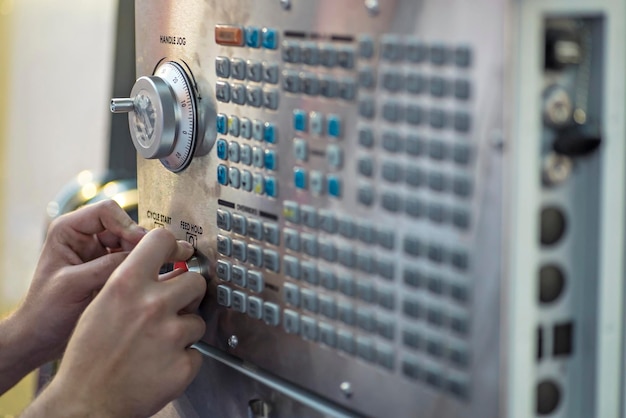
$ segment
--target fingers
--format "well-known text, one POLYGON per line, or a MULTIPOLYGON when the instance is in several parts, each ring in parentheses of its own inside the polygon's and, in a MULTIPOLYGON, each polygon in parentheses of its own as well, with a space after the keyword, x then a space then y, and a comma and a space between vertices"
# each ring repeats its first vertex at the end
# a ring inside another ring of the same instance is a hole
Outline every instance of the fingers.
POLYGON ((204 321, 200 316, 193 314, 184 314, 176 317, 174 321, 170 324, 171 340, 174 345, 183 348, 185 348, 197 342, 204 336, 206 329, 206 325, 204 321))
POLYGON ((129 252, 118 252, 105 255, 85 263, 67 267, 65 271, 65 279, 72 284, 68 288, 82 293, 86 296, 91 295, 91 292, 102 288, 115 269, 127 258, 129 252))
POLYGON ((189 272, 185 272, 174 277, 162 282, 162 287, 168 291, 168 305, 173 312, 177 313, 181 311, 190 312, 195 312, 198 308, 206 292, 206 282, 203 276, 197 273, 189 272))

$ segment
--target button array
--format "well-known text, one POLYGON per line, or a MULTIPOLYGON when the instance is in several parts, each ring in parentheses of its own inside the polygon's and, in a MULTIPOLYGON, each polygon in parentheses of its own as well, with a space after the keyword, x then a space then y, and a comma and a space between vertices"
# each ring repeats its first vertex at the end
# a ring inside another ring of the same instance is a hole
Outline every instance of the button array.
POLYGON ((244 27, 233 25, 215 25, 215 40, 217 44, 228 46, 244 46, 252 48, 262 48, 274 50, 278 47, 278 30, 271 28, 261 28, 253 26, 244 27))

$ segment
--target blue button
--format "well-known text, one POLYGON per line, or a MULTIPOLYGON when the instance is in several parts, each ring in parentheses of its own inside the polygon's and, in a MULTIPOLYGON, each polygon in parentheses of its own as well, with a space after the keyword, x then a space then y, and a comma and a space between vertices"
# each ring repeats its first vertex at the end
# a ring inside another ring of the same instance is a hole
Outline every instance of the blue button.
POLYGON ((277 127, 272 123, 266 122, 264 125, 264 130, 263 135, 265 142, 272 143, 272 144, 276 143, 278 138, 277 135, 277 127))
POLYGON ((297 131, 305 132, 307 129, 307 116, 306 112, 300 109, 296 109, 293 113, 293 119, 294 129, 297 131))
POLYGON ((228 183, 228 168, 224 165, 219 165, 217 169, 217 174, 218 182, 223 185, 227 185, 228 183))
POLYGON ((328 136, 339 138, 341 135, 341 121, 339 116, 337 115, 332 114, 327 117, 328 123, 327 130, 328 136))
POLYGON ((294 183, 297 189, 306 189, 307 185, 307 174, 305 170, 301 168, 295 168, 294 171, 294 183))
POLYGON ((217 114, 216 124, 217 126, 217 132, 220 134, 227 134, 228 132, 228 119, 227 115, 223 114, 217 114))
POLYGON ((328 194, 335 197, 340 197, 341 195, 341 182, 340 178, 334 175, 330 175, 329 177, 328 175, 328 194))
POLYGON ((276 49, 278 44, 278 34, 275 29, 267 28, 263 28, 262 33, 262 44, 264 48, 269 49, 276 49))
POLYGON ((261 43, 261 30, 256 27, 245 27, 245 34, 246 46, 254 48, 259 48, 261 43))
POLYGON ((277 181, 275 177, 269 176, 265 178, 265 193, 270 197, 276 197, 278 193, 278 188, 277 181))
POLYGON ((226 160, 228 157, 228 145, 226 141, 220 138, 217 142, 217 155, 219 159, 226 160))
POLYGON ((269 170, 275 171, 277 168, 277 161, 276 152, 273 150, 266 150, 265 152, 264 161, 265 167, 269 170))

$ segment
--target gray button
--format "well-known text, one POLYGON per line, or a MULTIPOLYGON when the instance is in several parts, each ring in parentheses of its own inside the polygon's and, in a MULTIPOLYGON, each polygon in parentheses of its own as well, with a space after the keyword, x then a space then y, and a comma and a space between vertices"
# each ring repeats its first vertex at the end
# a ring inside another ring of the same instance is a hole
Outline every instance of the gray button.
POLYGON ((380 287, 377 291, 377 301, 380 306, 391 311, 395 310, 395 295, 392 289, 380 289, 380 287))
POLYGON ((226 57, 220 56, 216 58, 216 74, 218 77, 227 78, 230 76, 230 62, 228 58, 226 57))
POLYGON ((301 61, 304 64, 313 66, 318 65, 319 61, 319 52, 316 43, 312 42, 303 42, 301 45, 300 55, 301 61))
POLYGON ((459 249, 451 252, 450 257, 450 262, 452 266, 461 271, 466 271, 469 267, 469 256, 466 250, 459 249))
MULTIPOLYGON (((243 235, 245 235, 247 231, 247 222, 246 218, 242 215, 238 214, 234 214, 232 217, 232 228, 234 232, 243 235)), ((218 227, 219 225, 219 214, 218 216, 218 227)))
POLYGON ((425 112, 420 105, 413 104, 409 104, 406 108, 405 118, 407 122, 412 125, 420 125, 425 119, 425 112))
POLYGON ((246 75, 246 65, 244 60, 237 58, 233 58, 231 62, 231 73, 233 78, 240 80, 244 80, 246 75))
POLYGON ((429 115, 429 120, 430 126, 437 129, 441 129, 445 127, 446 125, 446 116, 445 112, 441 109, 431 109, 429 115))
POLYGON ((340 301, 338 304, 338 312, 339 320, 344 323, 348 325, 354 325, 356 320, 356 313, 355 315, 354 307, 351 303, 340 301))
POLYGON ((375 242, 376 236, 376 231, 374 227, 369 223, 364 223, 359 224, 357 228, 357 232, 359 240, 365 243, 371 244, 375 242))
POLYGON ((252 134, 252 125, 251 121, 247 118, 241 118, 241 131, 240 133, 242 137, 246 139, 250 139, 252 134))
POLYGON ((264 288, 264 281, 262 273, 258 271, 253 271, 249 270, 247 274, 248 288, 252 291, 258 293, 262 292, 264 288))
POLYGON ((384 192, 381 197, 382 203, 382 207, 387 210, 391 212, 397 212, 402 210, 402 203, 403 205, 402 199, 399 194, 392 192, 384 192))
POLYGON ((287 221, 298 224, 300 221, 300 209, 298 203, 294 201, 284 201, 283 206, 283 215, 287 221))
POLYGON ((373 67, 369 66, 362 66, 359 70, 359 76, 358 74, 359 83, 360 87, 371 89, 375 88, 376 84, 376 76, 373 67))
POLYGON ((471 60, 472 56, 470 47, 466 46, 460 46, 455 49, 454 54, 454 61, 456 66, 464 68, 471 66, 471 60))
POLYGON ((358 357, 370 362, 376 362, 376 352, 374 348, 373 339, 361 336, 357 336, 356 343, 357 349, 357 353, 358 357))
POLYGON ((455 195, 465 198, 471 196, 471 183, 470 179, 464 176, 456 176, 453 180, 452 189, 455 195))
POLYGON ((425 343, 424 339, 421 333, 418 329, 407 328, 402 331, 402 340, 404 345, 410 348, 417 349, 421 349, 425 343))
POLYGON ((455 208, 452 214, 452 223, 457 227, 465 230, 469 228, 470 220, 470 214, 468 210, 464 208, 455 208))
POLYGON ((327 67, 332 67, 337 65, 337 52, 333 46, 327 45, 323 45, 319 51, 319 56, 320 64, 327 67))
POLYGON ((428 308, 427 315, 427 319, 429 323, 438 327, 442 325, 444 320, 444 315, 442 311, 439 307, 434 306, 430 306, 432 307, 428 308))
POLYGON ((375 258, 373 254, 365 250, 359 249, 357 253, 357 257, 356 264, 358 269, 363 272, 368 273, 372 273, 375 271, 376 263, 375 258))
POLYGON ((404 108, 397 102, 394 101, 384 102, 382 109, 382 115, 385 120, 389 122, 396 123, 401 122, 404 117, 404 108))
POLYGON ((368 156, 364 156, 359 158, 357 162, 357 166, 359 174, 360 174, 367 177, 372 177, 373 175, 374 166, 373 159, 368 156))
POLYGON ((378 244, 387 249, 392 250, 394 247, 395 239, 395 235, 394 230, 390 229, 383 229, 377 231, 377 240, 378 244))
POLYGON ((442 245, 435 243, 431 243, 428 247, 427 252, 428 259, 436 263, 441 263, 444 261, 445 255, 445 251, 442 245))
POLYGON ((278 84, 278 64, 274 63, 263 62, 263 81, 267 83, 274 84, 278 84))
POLYGON ((298 231, 291 229, 287 228, 283 231, 285 242, 285 247, 296 252, 300 250, 300 237, 298 231))
POLYGON ((388 280, 393 280, 395 273, 395 265, 394 260, 390 259, 378 259, 376 265, 376 269, 379 275, 384 278, 388 280))
POLYGON ((267 325, 276 326, 280 323, 280 310, 279 306, 273 303, 268 302, 264 302, 263 305, 262 317, 264 321, 267 325))
POLYGON ((394 352, 393 347, 387 345, 377 344, 376 349, 376 360, 379 365, 389 370, 393 370, 395 367, 395 356, 394 352))
POLYGON ((381 39, 381 55, 384 60, 391 61, 399 61, 403 59, 404 55, 404 46, 401 39, 396 35, 384 35, 381 39))
POLYGON ((246 312, 247 304, 247 296, 245 293, 235 290, 237 291, 233 291, 232 300, 232 308, 236 311, 241 313, 245 313, 246 312))
POLYGON ((262 67, 261 63, 251 60, 247 60, 246 65, 246 75, 248 80, 257 82, 261 81, 262 77, 262 67))
POLYGON ((450 296, 456 301, 460 303, 466 303, 469 298, 469 292, 467 286, 463 283, 450 283, 448 286, 450 296))
POLYGON ((328 166, 331 170, 338 170, 342 168, 343 162, 343 153, 342 148, 335 144, 331 144, 327 146, 326 153, 327 160, 328 166))
POLYGON ((246 287, 247 281, 247 270, 244 266, 234 265, 232 268, 232 282, 236 285, 242 287, 246 287))
POLYGON ((318 216, 318 220, 319 224, 318 225, 320 229, 328 233, 335 233, 337 228, 337 222, 333 212, 329 210, 320 210, 318 216))
POLYGON ((232 302, 232 291, 229 287, 222 285, 218 285, 217 288, 217 300, 218 304, 223 306, 230 307, 232 302))
POLYGON ((339 66, 346 69, 350 69, 354 68, 355 58, 355 53, 354 48, 350 47, 339 47, 337 50, 337 62, 339 66))
MULTIPOLYGON (((258 168, 263 168, 264 164, 264 152, 262 148, 258 147, 254 147, 252 151, 252 161, 254 166, 258 168)), ((255 174, 255 176, 257 175, 259 174, 255 174)))
POLYGON ((248 299, 247 313, 249 317, 256 319, 262 319, 262 306, 263 302, 262 299, 251 295, 248 299))
POLYGON ((249 171, 245 170, 242 170, 241 175, 241 186, 243 190, 247 191, 251 191, 252 189, 252 175, 249 171))
POLYGON ((375 102, 373 96, 364 96, 360 99, 358 107, 359 115, 367 119, 373 119, 376 113, 375 108, 375 102))
POLYGON ((300 263, 298 258, 291 256, 287 255, 283 257, 285 275, 294 279, 299 280, 300 278, 300 263))
POLYGON ((285 303, 295 307, 300 307, 300 291, 299 287, 294 284, 287 282, 285 282, 283 286, 283 295, 285 303))
POLYGON ((453 152, 453 159, 455 163, 462 165, 467 165, 470 160, 470 149, 469 145, 465 144, 458 143, 454 145, 453 152))
POLYGON ((359 307, 356 311, 356 318, 357 326, 364 331, 369 332, 375 332, 377 328, 377 324, 374 315, 373 311, 368 309, 359 307))
POLYGON ((230 256, 232 251, 232 243, 231 238, 226 236, 221 235, 217 235, 217 249, 219 253, 226 256, 230 256))
POLYGON ((435 65, 443 65, 447 63, 448 59, 448 52, 445 46, 441 44, 435 44, 430 47, 429 55, 431 63, 435 65))
POLYGON ((272 110, 276 110, 278 107, 279 99, 279 95, 278 90, 274 89, 264 89, 263 92, 263 106, 268 109, 272 110))
POLYGON ((441 278, 438 274, 433 274, 428 278, 428 282, 427 286, 429 291, 435 294, 441 295, 442 294, 444 289, 442 276, 441 278))
POLYGON ((424 181, 424 173, 420 167, 414 166, 408 166, 406 169, 406 175, 404 179, 409 186, 415 187, 419 187, 424 181))
POLYGON ((246 243, 243 241, 237 240, 233 240, 232 243, 232 256, 236 259, 240 261, 245 262, 247 259, 246 243))
POLYGON ((271 271, 275 272, 279 272, 280 268, 279 256, 277 252, 272 250, 264 249, 263 252, 263 265, 271 271))
POLYGON ((337 279, 334 273, 329 269, 324 267, 320 267, 318 272, 320 280, 320 284, 325 288, 331 290, 337 290, 337 279))
POLYGON ((420 63, 424 61, 427 57, 428 53, 426 46, 423 42, 418 39, 409 39, 405 46, 406 52, 406 58, 411 62, 416 63, 420 63))
POLYGON ((447 145, 442 141, 438 139, 434 139, 428 142, 428 152, 431 159, 438 160, 445 160, 447 153, 447 145))
POLYGON ((225 281, 230 281, 231 279, 231 267, 232 267, 230 262, 223 260, 218 260, 217 263, 216 270, 216 274, 219 279, 225 281))
POLYGON ((419 360, 414 358, 405 358, 402 362, 402 371, 405 376, 411 379, 415 380, 419 380, 422 378, 423 372, 421 364, 419 360))
POLYGON ((443 355, 444 347, 442 340, 438 337, 433 335, 426 338, 426 352, 432 356, 440 359, 443 355))
POLYGON ((420 302, 417 299, 407 298, 403 300, 402 309, 404 314, 409 317, 414 318, 420 318, 422 315, 422 307, 420 302))
POLYGON ((235 83, 231 85, 231 98, 232 102, 236 104, 241 105, 245 104, 246 100, 246 92, 245 87, 243 84, 239 83, 235 83))
POLYGON ((420 239, 414 236, 405 236, 403 242, 403 248, 405 253, 411 256, 417 257, 423 254, 423 250, 422 245, 420 239))
POLYGON ((361 146, 368 148, 372 148, 374 145, 374 135, 372 129, 368 127, 364 127, 359 129, 358 136, 358 141, 361 146))
POLYGON ((371 36, 367 35, 361 35, 358 40, 358 45, 359 57, 367 59, 374 57, 374 40, 371 36))
POLYGON ((335 246, 333 242, 329 240, 321 237, 318 241, 319 254, 321 258, 329 262, 334 262, 337 257, 337 252, 335 246))
POLYGON ((281 53, 283 61, 290 63, 296 63, 300 62, 300 46, 298 42, 286 40, 282 42, 282 46, 281 53))
POLYGON ((260 246, 254 244, 250 244, 249 246, 248 244, 248 262, 257 267, 262 267, 263 263, 263 261, 262 250, 260 246))
POLYGON ((395 336, 395 328, 396 318, 384 316, 384 317, 379 316, 376 321, 377 325, 377 331, 379 335, 386 339, 390 340, 394 340, 395 336))
POLYGON ((457 79, 454 83, 454 94, 455 98, 462 100, 467 100, 470 96, 470 84, 469 80, 463 79, 457 79))
POLYGON ((223 229, 229 231, 231 230, 231 213, 228 211, 222 209, 218 209, 217 212, 217 224, 218 228, 223 229))
POLYGON ((219 81, 216 84, 216 98, 217 100, 222 102, 226 102, 226 103, 230 101, 230 86, 227 82, 219 81))
POLYGON ((345 295, 352 297, 356 295, 356 283, 353 277, 347 274, 340 274, 338 277, 338 283, 339 291, 345 295))
POLYGON ((372 187, 368 185, 361 185, 357 191, 357 195, 358 201, 362 204, 367 206, 371 206, 374 202, 374 191, 372 187))
POLYGON ((314 318, 307 316, 301 316, 301 331, 300 335, 306 340, 313 341, 317 341, 318 337, 318 330, 317 323, 314 318))
POLYGON ((285 309, 283 313, 283 326, 286 333, 291 334, 298 334, 300 326, 300 317, 297 312, 290 309, 285 309))
POLYGON ((356 92, 356 87, 357 89, 356 81, 352 78, 343 78, 338 81, 338 96, 343 99, 347 101, 355 100, 356 92))
POLYGON ((466 400, 469 398, 469 393, 470 391, 468 382, 466 377, 447 375, 444 384, 448 392, 456 396, 461 399, 466 400))
POLYGON ((422 93, 425 89, 426 85, 426 80, 424 76, 418 73, 409 73, 406 77, 405 87, 407 91, 413 94, 418 94, 422 93))
POLYGON ((436 191, 440 192, 446 190, 446 181, 443 173, 435 171, 431 171, 428 176, 428 185, 430 189, 436 191))
POLYGON ((256 119, 252 121, 252 136, 255 140, 262 141, 264 136, 264 122, 256 119))
POLYGON ((260 87, 252 86, 246 86, 246 103, 251 106, 256 107, 260 107, 263 103, 263 95, 262 91, 260 87))
POLYGON ((463 111, 459 111, 454 113, 454 129, 458 132, 462 132, 464 133, 470 131, 470 117, 469 113, 463 111))
POLYGON ((289 70, 285 70, 282 74, 282 86, 285 91, 292 93, 300 93, 300 84, 299 73, 295 71, 289 70))
POLYGON ((393 161, 385 161, 382 165, 381 173, 384 180, 394 183, 402 181, 403 175, 403 170, 401 166, 397 162, 393 161))
POLYGON ((381 83, 383 87, 391 92, 397 92, 403 89, 404 83, 404 77, 402 73, 398 70, 389 70, 381 74, 382 79, 381 83))
POLYGON ((314 207, 306 205, 301 206, 301 223, 310 228, 318 228, 318 222, 316 209, 314 207))
POLYGON ((306 140, 299 138, 295 138, 294 141, 294 156, 296 160, 303 161, 307 161, 309 152, 308 148, 308 144, 306 140))
POLYGON ((337 315, 337 306, 334 300, 331 296, 321 294, 319 297, 319 310, 321 314, 331 319, 336 319, 337 315))
POLYGON ((442 204, 434 202, 429 205, 428 210, 428 218, 432 221, 436 223, 444 223, 447 217, 447 212, 442 204))
POLYGON ((467 318, 463 316, 457 315, 449 315, 449 324, 451 329, 455 332, 460 335, 467 335, 469 332, 469 322, 467 318))
POLYGON ((301 261, 301 279, 311 284, 316 285, 320 282, 319 281, 317 266, 313 262, 309 261, 301 261))
POLYGON ((445 79, 441 77, 437 76, 431 77, 429 85, 430 89, 430 93, 432 96, 440 98, 445 96, 448 91, 448 85, 445 79))
POLYGON ((338 222, 338 230, 339 234, 346 238, 352 239, 356 237, 357 227, 355 221, 350 218, 346 216, 341 216, 337 218, 338 222))
POLYGON ((382 146, 386 151, 394 153, 401 152, 403 147, 403 142, 401 138, 397 132, 393 131, 385 131, 382 136, 382 146))
POLYGON ((416 288, 418 288, 422 286, 425 280, 424 275, 420 271, 415 268, 406 268, 403 273, 403 280, 406 285, 416 288))
POLYGON ((316 257, 318 253, 317 239, 314 234, 306 233, 302 233, 301 238, 301 247, 303 252, 313 257, 316 257))
POLYGON ((338 96, 339 92, 339 86, 337 81, 332 76, 324 75, 319 76, 319 94, 327 98, 334 98, 338 96))
POLYGON ((334 327, 330 324, 323 322, 319 322, 319 338, 322 343, 330 347, 336 347, 337 341, 337 334, 334 327))
POLYGON ((362 279, 357 281, 356 285, 357 297, 365 302, 372 303, 376 302, 376 291, 372 282, 362 279))
POLYGON ((302 308, 306 310, 314 313, 318 313, 318 301, 317 294, 313 290, 305 288, 301 290, 301 296, 302 308))
POLYGON ((340 350, 349 354, 354 354, 356 351, 356 345, 353 333, 345 330, 340 329, 337 334, 338 340, 338 347, 340 350))
POLYGON ((231 185, 235 188, 239 188, 240 186, 240 170, 235 167, 230 167, 228 172, 229 174, 229 181, 231 185))
POLYGON ((275 245, 279 245, 280 241, 280 236, 278 226, 277 224, 267 222, 263 222, 263 236, 265 241, 271 244, 275 245))
POLYGON ((351 268, 355 267, 356 263, 356 256, 353 248, 345 245, 341 245, 338 249, 337 259, 340 264, 346 267, 351 268))
POLYGON ((408 196, 405 202, 405 213, 410 216, 416 218, 422 216, 425 210, 425 206, 419 198, 414 196, 408 196))
POLYGON ((316 96, 319 92, 320 84, 316 74, 308 72, 301 72, 300 75, 300 88, 303 93, 312 96, 316 96))

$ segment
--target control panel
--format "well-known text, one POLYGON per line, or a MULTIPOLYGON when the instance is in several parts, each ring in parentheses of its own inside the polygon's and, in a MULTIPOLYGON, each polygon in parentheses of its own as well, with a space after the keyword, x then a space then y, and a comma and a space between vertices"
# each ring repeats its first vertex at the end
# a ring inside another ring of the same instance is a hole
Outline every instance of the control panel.
MULTIPOLYGON (((510 41, 520 11, 505 0, 395 1, 160 1, 137 1, 137 82, 128 99, 113 99, 112 112, 128 112, 132 137, 141 157, 138 163, 139 217, 143 227, 165 227, 194 245, 208 274, 208 294, 200 310, 209 327, 201 345, 258 383, 249 383, 222 365, 207 363, 185 400, 175 407, 178 416, 241 416, 257 407, 256 416, 334 416, 496 417, 506 415, 511 366, 510 350, 516 318, 509 309, 512 296, 507 261, 514 259, 510 222, 514 218, 512 177, 513 147, 516 92, 509 86, 516 61, 510 41), (217 405, 206 392, 222 381, 232 389, 217 405), (311 400, 309 409, 298 409, 280 396, 294 394, 297 401, 311 400)), ((539 299, 528 302, 534 313, 528 363, 539 377, 524 389, 532 393, 533 412, 541 416, 594 407, 579 382, 594 365, 596 351, 584 349, 583 335, 595 331, 595 299, 580 309, 580 296, 597 294, 597 287, 578 278, 565 282, 565 274, 594 274, 599 266, 585 258, 581 235, 598 243, 597 221, 601 207, 582 196, 597 196, 601 181, 603 38, 603 17, 542 17, 541 62, 545 71, 535 99, 536 137, 536 200, 539 215, 533 218, 539 248, 530 262, 538 268, 539 299), (579 354, 590 360, 553 363, 579 354), (565 291, 566 302, 556 302, 565 291)))

